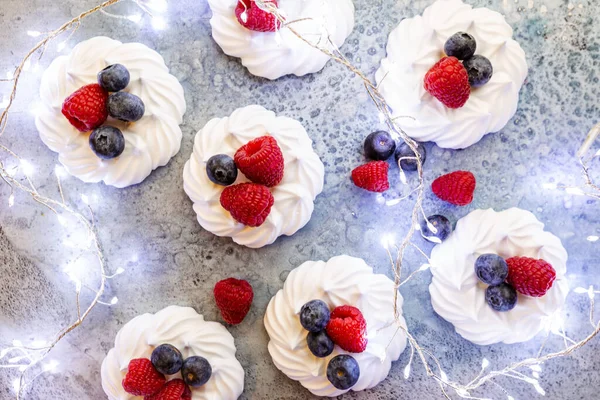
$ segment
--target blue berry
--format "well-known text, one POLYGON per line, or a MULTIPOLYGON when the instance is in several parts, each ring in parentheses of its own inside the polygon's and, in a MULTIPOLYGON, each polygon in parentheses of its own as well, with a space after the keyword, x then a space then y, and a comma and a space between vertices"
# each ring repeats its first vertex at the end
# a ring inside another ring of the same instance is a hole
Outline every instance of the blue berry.
POLYGON ((318 332, 324 330, 330 318, 330 310, 326 303, 320 300, 312 300, 303 305, 300 311, 300 323, 305 329, 311 332, 318 332))
POLYGON ((506 261, 501 257, 495 254, 482 254, 477 259, 475 263, 475 272, 477 276, 483 283, 494 286, 501 284, 507 279, 509 270, 506 261))
POLYGON ((360 375, 360 369, 357 361, 351 356, 346 354, 342 354, 331 359, 327 367, 327 377, 333 386, 340 390, 344 390, 349 389, 356 384, 360 375))
POLYGON ((108 112, 111 117, 127 122, 134 122, 140 120, 143 116, 145 112, 145 106, 142 100, 138 96, 125 92, 118 92, 109 95, 107 103, 108 112))
POLYGON ((427 219, 432 226, 437 229, 435 233, 430 229, 426 221, 422 219, 420 226, 420 231, 423 238, 430 242, 438 244, 442 242, 451 234, 452 230, 452 225, 446 217, 442 215, 433 215, 427 219))
POLYGON ((120 64, 113 64, 103 69, 97 76, 98 84, 108 92, 117 92, 126 88, 130 81, 130 74, 127 68, 120 64))
POLYGON ((446 42, 444 46, 444 50, 447 56, 452 56, 457 58, 460 60, 465 60, 473 56, 476 50, 476 42, 475 38, 471 35, 465 32, 457 32, 449 38, 446 42))
POLYGON ((364 151, 367 158, 374 160, 385 161, 393 154, 396 147, 396 143, 389 133, 384 131, 377 131, 368 135, 364 143, 364 151))
POLYGON ((312 354, 316 356, 321 358, 326 357, 332 353, 334 349, 334 343, 332 339, 328 336, 325 330, 317 332, 308 332, 307 339, 308 347, 312 354))
POLYGON ((517 302, 517 292, 513 287, 506 283, 501 284, 496 286, 488 286, 485 297, 487 302, 494 310, 502 312, 510 310, 514 308, 517 302))
POLYGON ((493 67, 489 59, 483 56, 479 55, 474 55, 474 56, 464 61, 463 64, 468 73, 470 86, 475 88, 480 87, 486 84, 491 78, 493 74, 493 67))
POLYGON ((232 157, 223 154, 219 154, 211 157, 208 161, 206 167, 208 178, 214 183, 219 185, 228 186, 232 184, 236 181, 238 174, 238 169, 232 157))
MULTIPOLYGON (((404 141, 401 145, 396 148, 395 153, 395 157, 396 163, 400 162, 400 167, 405 171, 417 171, 417 161, 412 159, 404 159, 400 160, 401 158, 410 157, 415 157, 415 154, 412 150, 404 141)), ((422 164, 424 164, 426 159, 426 150, 423 144, 417 142, 417 151, 420 156, 422 164)))
POLYGON ((193 356, 186 359, 183 363, 181 371, 182 377, 186 384, 193 387, 199 387, 205 384, 210 378, 212 374, 212 368, 207 359, 200 356, 193 356))
POLYGON ((123 153, 125 146, 125 139, 121 131, 117 128, 110 126, 101 126, 93 131, 89 138, 89 144, 91 149, 99 158, 107 160, 117 157, 123 153))
POLYGON ((181 352, 175 347, 169 344, 162 344, 154 349, 151 355, 151 361, 157 371, 165 375, 173 375, 181 370, 183 363, 183 358, 181 352))

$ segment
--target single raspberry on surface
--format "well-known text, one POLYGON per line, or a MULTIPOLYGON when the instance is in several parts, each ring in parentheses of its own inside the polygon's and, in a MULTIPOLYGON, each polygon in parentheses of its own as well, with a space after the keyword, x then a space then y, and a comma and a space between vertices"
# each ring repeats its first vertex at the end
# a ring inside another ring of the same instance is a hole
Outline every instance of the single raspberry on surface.
POLYGON ((465 105, 470 95, 469 77, 467 71, 461 62, 455 57, 444 57, 430 69, 425 76, 424 83, 425 90, 449 108, 456 109, 465 105))
POLYGON ((251 141, 239 148, 235 154, 234 159, 235 163, 240 171, 252 182, 264 185, 268 187, 272 187, 280 183, 283 178, 284 170, 284 160, 282 152, 276 140, 270 136, 262 136, 251 141))
MULTIPOLYGON (((274 32, 281 28, 281 22, 273 14, 259 8, 256 4, 254 0, 239 0, 235 10, 235 14, 239 23, 247 29, 260 32, 274 32)), ((268 0, 264 3, 270 3, 277 8, 278 4, 277 0, 268 0)))
POLYGON ((352 180, 356 186, 369 191, 376 192, 383 192, 389 189, 388 173, 389 167, 388 163, 384 161, 373 161, 358 167, 352 171, 352 180))
POLYGON ((168 382, 164 385, 160 391, 153 395, 147 396, 144 397, 144 400, 192 400, 192 394, 190 389, 185 383, 182 379, 175 379, 168 382))
POLYGON ((455 205, 464 206, 469 204, 473 201, 473 196, 476 185, 476 180, 474 175, 468 171, 456 171, 442 176, 433 181, 432 186, 433 193, 440 199, 455 205))
POLYGON ((252 286, 246 281, 232 278, 219 281, 215 286, 213 292, 217 306, 221 312, 223 319, 230 324, 238 324, 242 322, 249 310, 254 296, 252 286))
POLYGON ((159 372, 155 368, 150 360, 145 358, 140 358, 138 359, 134 359, 129 362, 128 371, 122 382, 122 386, 127 393, 137 396, 147 396, 152 395, 160 391, 165 384, 166 380, 164 376, 159 372))
POLYGON ((253 227, 257 227, 263 224, 270 213, 274 200, 272 195, 268 188, 262 185, 251 183, 243 183, 226 187, 221 194, 220 198, 220 202, 223 208, 228 211, 235 220, 247 226, 253 227))
POLYGON ((540 297, 545 295, 547 291, 551 288, 556 277, 556 273, 551 264, 541 259, 537 259, 526 257, 513 257, 506 260, 509 270, 507 281, 518 292, 525 295, 533 297, 540 297))
POLYGON ((106 120, 108 116, 107 103, 109 93, 97 84, 90 84, 77 90, 64 100, 62 107, 62 113, 76 129, 82 132, 90 131, 102 125, 106 120))
POLYGON ((327 333, 332 340, 345 351, 356 353, 360 353, 366 350, 368 342, 366 335, 366 321, 358 308, 348 305, 343 305, 335 308, 330 314, 330 319, 326 328, 327 333))

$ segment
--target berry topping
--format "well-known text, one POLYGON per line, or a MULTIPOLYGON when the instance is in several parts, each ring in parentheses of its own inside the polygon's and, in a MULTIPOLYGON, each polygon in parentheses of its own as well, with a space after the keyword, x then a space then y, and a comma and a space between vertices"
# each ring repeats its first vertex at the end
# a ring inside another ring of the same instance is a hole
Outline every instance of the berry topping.
MULTIPOLYGON (((247 29, 260 32, 275 32, 280 28, 281 22, 272 14, 267 11, 260 9, 256 4, 254 0, 239 0, 235 10, 235 14, 239 23, 247 29)), ((264 3, 270 3, 277 8, 278 4, 277 0, 268 0, 264 3)))
POLYGON ((283 178, 284 170, 284 160, 282 152, 275 139, 270 136, 262 136, 249 142, 236 151, 234 158, 235 163, 241 172, 252 182, 264 185, 268 187, 272 187, 280 183, 283 178))
POLYGON ((425 220, 423 219, 420 224, 420 230, 422 237, 426 240, 430 242, 439 244, 445 240, 451 234, 452 230, 452 225, 446 217, 442 215, 432 215, 425 220), (427 220, 431 226, 432 225, 435 229, 435 233, 428 225, 427 220))
POLYGON ((456 109, 465 105, 470 95, 470 90, 468 74, 462 63, 455 57, 445 57, 433 66, 427 73, 424 80, 424 89, 428 92, 442 103, 449 108, 456 109))
POLYGON ((312 354, 316 356, 321 358, 326 357, 332 353, 334 349, 334 343, 331 339, 327 334, 325 330, 318 332, 310 332, 307 336, 307 341, 308 347, 312 354))
POLYGON ((474 55, 474 56, 464 61, 463 65, 467 71, 469 79, 470 86, 476 88, 485 85, 491 78, 493 74, 493 67, 489 59, 483 56, 479 55, 474 55))
POLYGON ((156 394, 144 397, 144 400, 192 400, 192 394, 190 389, 182 379, 175 379, 166 383, 160 391, 156 394))
POLYGON ((99 84, 91 84, 81 88, 73 93, 64 100, 62 107, 62 113, 76 129, 82 132, 90 131, 102 125, 106 120, 108 116, 107 109, 107 104, 108 94, 99 84))
POLYGON ((127 68, 120 64, 114 64, 108 66, 98 73, 97 77, 98 83, 101 86, 108 92, 117 92, 126 88, 129 83, 130 79, 130 74, 127 68))
MULTIPOLYGON (((416 156, 412 149, 404 142, 396 148, 395 153, 395 157, 396 163, 399 163, 401 169, 405 171, 417 171, 417 160, 412 158, 416 157, 416 156)), ((422 143, 417 143, 417 151, 419 154, 421 159, 421 163, 424 164, 426 160, 426 150, 422 143)))
POLYGON ((495 254, 482 254, 477 259, 475 263, 475 272, 480 281, 486 284, 494 286, 498 285, 504 282, 508 275, 508 266, 505 260, 501 257, 495 254))
POLYGON ((117 128, 110 126, 101 126, 93 131, 89 138, 89 145, 93 152, 100 158, 105 160, 115 158, 123 153, 125 146, 125 138, 121 131, 117 128))
POLYGON ((181 352, 175 347, 169 344, 162 344, 154 349, 151 355, 151 361, 155 368, 161 373, 165 375, 172 375, 180 371, 183 363, 183 358, 181 352))
POLYGON ((208 178, 214 183, 219 185, 228 186, 232 184, 236 181, 238 174, 238 170, 233 159, 229 155, 219 154, 211 157, 208 161, 206 167, 208 178))
POLYGON ((141 358, 139 359, 134 359, 129 362, 128 371, 122 383, 123 388, 126 392, 135 396, 146 396, 155 394, 162 388, 166 381, 165 377, 159 372, 155 368, 150 360, 145 358, 141 358))
POLYGON ((500 285, 494 286, 488 286, 485 293, 486 301, 494 310, 502 312, 510 310, 514 308, 517 302, 517 292, 513 287, 506 283, 501 283, 500 285))
POLYGON ((368 341, 366 335, 366 322, 361 312, 358 308, 347 305, 337 307, 331 312, 330 319, 326 329, 329 336, 336 344, 346 351, 356 353, 361 353, 366 349, 368 341))
POLYGON ((335 357, 330 360, 327 367, 327 377, 333 386, 340 390, 345 390, 349 389, 356 384, 360 376, 360 370, 358 362, 351 356, 346 354, 342 354, 335 357))
POLYGON ((551 288, 556 277, 556 273, 552 265, 545 261, 540 259, 535 259, 527 257, 513 257, 506 260, 509 269, 507 281, 510 284, 520 293, 532 297, 542 297, 551 288))
POLYGON ((301 307, 299 319, 302 326, 307 330, 311 332, 318 332, 325 329, 330 319, 330 311, 328 305, 321 300, 311 300, 301 307))
POLYGON ((249 310, 254 296, 252 286, 246 281, 233 278, 228 278, 217 282, 214 288, 213 292, 217 306, 219 309, 224 320, 230 324, 238 324, 242 322, 249 310))
POLYGON ((449 38, 446 42, 444 46, 444 50, 447 56, 451 56, 455 57, 460 60, 465 60, 471 57, 475 54, 476 48, 476 42, 475 38, 471 35, 465 32, 457 32, 449 38))
POLYGON ((464 206, 470 204, 473 199, 473 195, 476 185, 475 175, 468 171, 456 171, 437 178, 432 184, 432 190, 435 195, 442 200, 458 206, 464 206))
POLYGON ((107 102, 108 112, 111 117, 127 122, 134 122, 140 120, 143 116, 145 112, 145 106, 142 100, 138 96, 125 92, 118 92, 110 95, 107 102))
POLYGON ((389 167, 388 163, 384 161, 373 161, 356 168, 352 171, 352 179, 355 185, 363 189, 374 192, 383 192, 389 189, 388 173, 389 167))
POLYGON ((393 154, 396 147, 396 143, 390 134, 385 131, 376 131, 367 136, 364 143, 364 151, 367 158, 374 160, 386 160, 393 154))
POLYGON ((204 385, 210 378, 212 374, 212 367, 206 358, 199 356, 193 356, 186 359, 183 364, 181 371, 184 382, 188 385, 194 387, 199 387, 204 385))
POLYGON ((257 227, 263 224, 270 213, 274 200, 273 196, 267 187, 258 184, 250 183, 243 183, 226 187, 221 194, 220 199, 220 203, 225 210, 229 211, 233 219, 247 226, 253 227, 257 227))

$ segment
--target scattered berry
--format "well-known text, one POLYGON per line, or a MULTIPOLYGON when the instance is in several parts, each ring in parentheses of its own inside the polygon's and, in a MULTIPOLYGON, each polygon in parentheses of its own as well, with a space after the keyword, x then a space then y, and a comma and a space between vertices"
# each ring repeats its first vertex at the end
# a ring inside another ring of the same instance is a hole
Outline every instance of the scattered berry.
POLYGON ((121 131, 117 128, 110 126, 101 126, 93 131, 89 138, 89 145, 93 152, 100 158, 105 160, 115 158, 119 156, 123 153, 125 146, 125 138, 121 131))
POLYGON ((475 263, 475 272, 480 281, 486 284, 493 286, 499 285, 505 281, 508 275, 508 266, 505 260, 501 257, 495 254, 482 254, 477 259, 475 263))
POLYGON ((471 57, 475 54, 476 48, 476 42, 475 38, 471 35, 465 32, 457 32, 449 38, 446 42, 444 46, 444 50, 447 56, 451 56, 455 57, 460 60, 465 60, 471 57))
POLYGON ((262 185, 251 183, 243 183, 226 187, 221 194, 220 199, 220 203, 225 210, 229 211, 233 219, 247 226, 253 227, 257 227, 263 224, 270 213, 274 200, 272 195, 268 188, 262 185))
POLYGON ((473 199, 473 195, 476 185, 475 175, 468 171, 456 171, 437 178, 432 184, 432 190, 435 195, 442 200, 458 206, 464 206, 470 204, 473 199))
POLYGON ((307 336, 307 341, 308 347, 312 354, 316 356, 321 358, 329 356, 333 352, 334 348, 334 343, 330 337, 327 334, 325 330, 317 332, 309 332, 307 336))
POLYGON ((236 181, 238 174, 238 170, 234 161, 229 155, 219 154, 211 157, 208 161, 206 167, 208 178, 214 183, 219 185, 228 186, 232 184, 236 181))
POLYGON ((233 278, 228 278, 217 282, 214 288, 213 292, 217 306, 219 309, 224 320, 230 324, 238 324, 242 322, 249 310, 254 296, 252 286, 246 281, 233 278))
POLYGON ((332 340, 345 351, 356 353, 361 353, 366 349, 368 341, 366 335, 366 322, 361 312, 358 308, 347 305, 343 305, 335 308, 331 313, 329 322, 326 327, 327 333, 332 340))
POLYGON ((270 136, 262 136, 249 142, 236 151, 234 158, 235 163, 241 172, 252 182, 264 185, 268 187, 272 187, 280 183, 283 178, 284 172, 284 160, 283 155, 279 146, 274 138, 270 136))
POLYGON ((184 382, 188 385, 194 387, 199 387, 204 385, 210 378, 212 374, 212 367, 206 358, 199 356, 193 356, 186 359, 183 364, 181 371, 184 382))
POLYGON ((446 217, 442 215, 432 215, 425 220, 423 219, 420 224, 420 231, 423 238, 428 241, 434 243, 438 244, 444 241, 451 234, 452 230, 452 225, 446 217), (427 220, 437 231, 435 233, 428 227, 427 220))
POLYGON ((73 93, 64 100, 62 107, 62 113, 76 129, 82 132, 90 131, 102 125, 106 120, 108 116, 107 109, 107 104, 108 94, 99 84, 91 84, 81 88, 73 93))
POLYGON ((465 105, 470 95, 470 90, 468 74, 462 63, 455 57, 444 57, 430 69, 425 76, 424 83, 425 90, 449 108, 456 109, 465 105))
POLYGON ((507 281, 510 284, 520 293, 532 297, 542 297, 551 288, 556 277, 556 273, 552 265, 545 261, 540 259, 535 259, 527 257, 513 257, 506 260, 509 269, 507 281))
MULTIPOLYGON (((395 153, 395 157, 396 163, 400 165, 401 169, 405 171, 417 171, 417 160, 413 159, 403 159, 409 157, 416 157, 414 152, 412 150, 404 141, 401 145, 396 148, 395 153)), ((421 159, 421 163, 424 164, 426 160, 426 150, 422 143, 417 142, 417 151, 419 154, 421 159)))
POLYGON ((98 73, 97 77, 98 83, 101 86, 108 92, 117 92, 126 88, 130 81, 130 74, 127 68, 120 64, 114 64, 108 66, 98 73))
POLYGON ((159 372, 155 368, 150 360, 145 358, 141 358, 139 359, 134 359, 129 362, 128 371, 122 382, 122 386, 126 392, 135 396, 146 396, 155 394, 162 388, 166 381, 165 377, 159 372))
POLYGON ((517 293, 515 289, 507 283, 501 283, 500 285, 494 286, 489 286, 486 290, 486 301, 494 310, 502 312, 510 310, 514 308, 517 302, 517 293))
POLYGON ((155 368, 161 373, 165 375, 172 375, 180 371, 183 363, 183 357, 180 351, 175 347, 169 344, 162 344, 154 349, 151 355, 151 361, 155 368))
POLYGON ((388 173, 389 167, 388 163, 384 161, 373 161, 356 168, 352 171, 352 179, 355 185, 363 189, 374 192, 383 192, 389 189, 388 173))
POLYGON ((367 158, 374 160, 386 160, 393 154, 396 147, 396 143, 390 134, 385 131, 376 131, 367 136, 364 142, 364 151, 367 158))
POLYGON ((475 88, 480 87, 486 84, 491 78, 493 74, 493 67, 489 59, 483 56, 479 55, 475 55, 470 58, 464 61, 463 65, 467 71, 469 79, 470 86, 475 88))
POLYGON ((302 326, 307 330, 311 332, 318 332, 325 329, 330 319, 330 311, 328 305, 321 300, 311 300, 301 307, 299 319, 302 326))
POLYGON ((192 394, 190 389, 182 379, 175 379, 166 383, 159 392, 153 395, 147 396, 144 397, 144 400, 192 400, 192 394))
MULTIPOLYGON (((260 32, 274 32, 280 29, 281 22, 272 14, 259 8, 256 4, 254 0, 239 0, 235 10, 235 14, 239 23, 247 29, 260 32)), ((277 0, 268 0, 264 3, 272 3, 275 7, 279 7, 277 0)))
POLYGON ((341 354, 331 359, 328 364, 327 369, 327 378, 333 386, 340 390, 345 390, 349 389, 356 384, 360 376, 360 370, 358 362, 351 356, 346 354, 341 354))
POLYGON ((117 92, 110 95, 107 102, 108 112, 111 117, 127 122, 134 122, 140 120, 143 116, 145 112, 145 106, 142 100, 138 96, 125 92, 117 92))

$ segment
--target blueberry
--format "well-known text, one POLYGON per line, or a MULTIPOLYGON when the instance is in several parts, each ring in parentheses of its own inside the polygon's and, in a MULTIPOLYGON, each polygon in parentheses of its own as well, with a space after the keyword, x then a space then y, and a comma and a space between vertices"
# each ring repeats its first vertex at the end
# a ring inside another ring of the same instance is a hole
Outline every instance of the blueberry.
POLYGON ((486 290, 486 300, 489 305, 495 310, 501 312, 508 311, 514 308, 517 302, 517 292, 513 287, 506 283, 501 284, 496 286, 489 286, 486 290))
MULTIPOLYGON (((395 155, 396 163, 402 158, 407 157, 415 157, 415 154, 410 147, 406 143, 402 143, 401 145, 397 147, 395 151, 395 155)), ((400 167, 405 171, 417 171, 417 161, 412 159, 404 159, 400 161, 400 167)), ((421 162, 424 163, 426 159, 426 149, 422 144, 417 142, 417 150, 421 158, 421 162)))
POLYGON ((364 151, 367 158, 374 160, 386 160, 393 154, 396 147, 396 143, 389 133, 384 131, 376 131, 368 135, 364 143, 364 151))
POLYGON ((486 84, 491 78, 493 74, 493 67, 489 59, 483 56, 479 55, 474 55, 474 56, 464 61, 463 64, 467 71, 469 78, 469 82, 470 86, 475 88, 480 87, 486 84))
POLYGON ((143 116, 145 112, 145 107, 143 101, 138 96, 125 92, 118 92, 110 95, 107 104, 108 112, 111 117, 127 122, 134 122, 140 120, 143 116))
POLYGON ((452 226, 449 220, 445 216, 441 215, 434 215, 427 218, 430 224, 437 229, 435 233, 430 229, 426 221, 422 219, 420 226, 420 231, 423 238, 430 242, 435 243, 440 243, 446 239, 450 235, 452 231, 452 226))
POLYGON ((232 184, 236 181, 238 174, 238 169, 232 157, 223 154, 219 154, 211 157, 208 161, 206 167, 208 178, 214 183, 219 185, 228 186, 232 184))
POLYGON ((205 384, 210 379, 212 372, 212 368, 207 359, 200 356, 193 356, 186 359, 183 363, 181 371, 182 377, 186 384, 193 387, 199 387, 205 384))
POLYGON ((103 87, 106 91, 111 92, 117 92, 126 88, 130 81, 130 74, 126 67, 120 64, 115 64, 108 66, 98 73, 97 77, 99 85, 103 87))
POLYGON ((317 332, 309 332, 307 336, 307 341, 309 350, 317 357, 323 358, 329 355, 333 352, 334 347, 334 343, 330 337, 327 334, 325 330, 317 332))
POLYGON ((151 361, 155 368, 161 373, 165 375, 173 375, 181 370, 183 363, 183 358, 181 352, 175 347, 169 344, 162 344, 154 349, 151 355, 151 361))
POLYGON ((300 323, 305 329, 311 332, 318 332, 324 329, 329 321, 330 317, 330 310, 326 303, 320 300, 312 300, 303 305, 300 311, 300 323))
POLYGON ((498 285, 504 282, 508 275, 508 266, 505 260, 501 257, 495 254, 482 254, 477 259, 475 263, 475 272, 477 276, 483 283, 494 286, 498 285))
POLYGON ((123 153, 125 146, 125 139, 121 131, 117 128, 110 126, 101 126, 93 131, 89 138, 89 144, 91 149, 99 158, 107 160, 117 157, 123 153))
POLYGON ((465 32, 457 32, 449 38, 446 42, 444 46, 444 50, 447 56, 453 56, 461 60, 465 60, 473 56, 476 50, 476 42, 475 38, 471 35, 465 32))
POLYGON ((355 385, 359 378, 360 374, 360 369, 357 361, 351 356, 346 354, 342 354, 331 359, 327 367, 327 377, 333 386, 341 390, 345 390, 350 388, 355 385))

